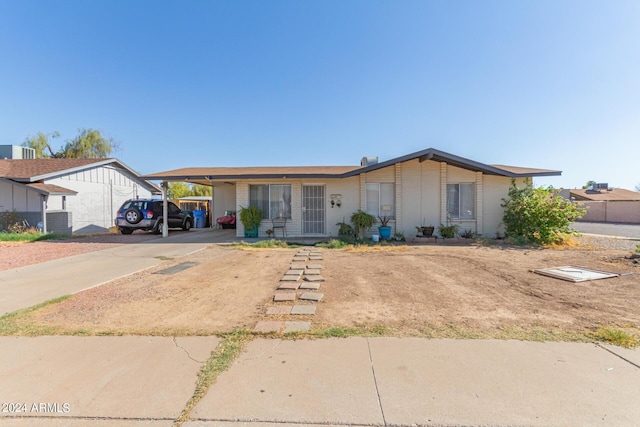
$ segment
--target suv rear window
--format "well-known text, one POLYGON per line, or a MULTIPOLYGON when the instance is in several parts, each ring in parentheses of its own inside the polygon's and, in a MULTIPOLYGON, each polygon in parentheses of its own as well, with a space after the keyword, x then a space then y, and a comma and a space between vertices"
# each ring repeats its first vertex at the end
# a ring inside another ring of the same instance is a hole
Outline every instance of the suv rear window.
POLYGON ((147 205, 149 204, 145 201, 135 200, 131 201, 129 201, 124 204, 122 208, 124 210, 126 210, 132 208, 136 208, 140 210, 147 210, 147 205))

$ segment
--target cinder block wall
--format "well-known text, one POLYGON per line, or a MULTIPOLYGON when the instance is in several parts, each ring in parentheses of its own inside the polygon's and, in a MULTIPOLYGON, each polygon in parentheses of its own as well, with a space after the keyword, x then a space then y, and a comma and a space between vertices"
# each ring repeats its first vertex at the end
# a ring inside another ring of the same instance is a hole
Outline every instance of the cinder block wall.
POLYGON ((65 211, 59 211, 57 212, 47 212, 47 231, 60 234, 72 234, 72 213, 65 211))

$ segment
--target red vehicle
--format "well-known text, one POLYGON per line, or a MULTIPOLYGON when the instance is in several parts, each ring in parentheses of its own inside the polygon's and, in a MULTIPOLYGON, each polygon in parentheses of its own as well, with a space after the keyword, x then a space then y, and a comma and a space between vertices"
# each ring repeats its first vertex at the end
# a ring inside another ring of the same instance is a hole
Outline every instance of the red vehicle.
POLYGON ((217 222, 221 228, 226 229, 235 229, 236 227, 236 212, 234 211, 226 211, 224 216, 217 218, 217 222))

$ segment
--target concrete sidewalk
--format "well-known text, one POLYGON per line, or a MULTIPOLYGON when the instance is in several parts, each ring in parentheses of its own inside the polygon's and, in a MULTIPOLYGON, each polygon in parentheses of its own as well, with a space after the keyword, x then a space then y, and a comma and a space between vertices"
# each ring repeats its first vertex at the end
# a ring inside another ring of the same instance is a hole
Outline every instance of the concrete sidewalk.
MULTIPOLYGON (((222 373, 191 413, 184 427, 204 427, 337 425, 512 426, 634 426, 640 418, 640 355, 638 351, 576 343, 545 343, 487 340, 436 340, 409 338, 351 338, 345 339, 303 340, 255 339, 227 372, 222 373)), ((197 372, 220 341, 212 337, 50 337, 30 338, 0 337, 0 402, 25 405, 25 412, 0 412, 0 426, 141 426, 170 427, 194 392, 197 372)))
POLYGON ((126 244, 113 248, 55 260, 0 272, 0 315, 35 305, 54 298, 75 293, 155 266, 161 263, 163 258, 178 258, 206 248, 209 244, 229 240, 230 233, 203 230, 176 234, 164 239, 155 239, 144 243, 126 244))
MULTIPOLYGON (((309 341, 255 340, 230 371, 223 373, 191 414, 193 420, 184 425, 189 427, 259 425, 304 425, 309 424, 348 425, 503 426, 522 425, 535 426, 638 425, 640 418, 640 368, 594 344, 521 342, 517 341, 400 339, 392 338, 351 338, 309 341)), ((615 352, 640 365, 639 352, 613 348, 615 352)))

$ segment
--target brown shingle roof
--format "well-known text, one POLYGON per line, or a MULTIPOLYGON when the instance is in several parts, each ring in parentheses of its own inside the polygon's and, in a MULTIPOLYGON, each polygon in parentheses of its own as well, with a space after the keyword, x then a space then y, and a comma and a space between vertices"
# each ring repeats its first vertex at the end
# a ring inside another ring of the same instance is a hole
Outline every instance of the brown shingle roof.
POLYGON ((603 190, 599 191, 584 189, 570 189, 570 194, 578 200, 595 201, 640 201, 640 192, 630 191, 632 190, 621 189, 603 190))
POLYGON ((264 177, 277 178, 298 176, 339 175, 361 168, 361 166, 288 166, 286 167, 222 167, 224 168, 204 167, 185 168, 145 175, 144 179, 160 179, 168 177, 179 179, 197 178, 205 176, 211 177, 217 179, 227 179, 249 177, 264 177))
POLYGON ((43 193, 47 194, 62 195, 75 195, 79 192, 52 184, 32 183, 25 186, 36 189, 43 193))
POLYGON ((30 181, 34 178, 85 167, 89 165, 111 161, 111 159, 0 159, 0 177, 20 181, 30 181))

